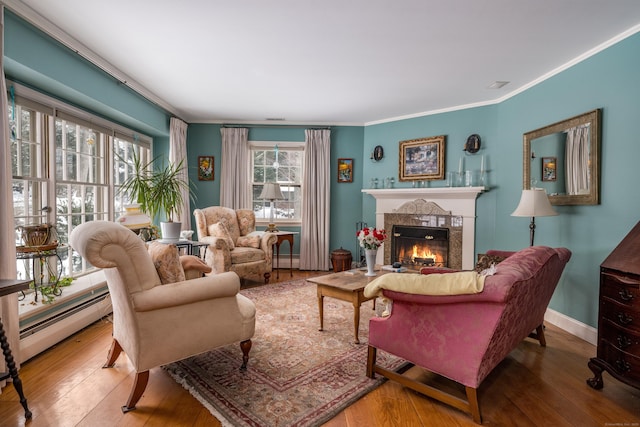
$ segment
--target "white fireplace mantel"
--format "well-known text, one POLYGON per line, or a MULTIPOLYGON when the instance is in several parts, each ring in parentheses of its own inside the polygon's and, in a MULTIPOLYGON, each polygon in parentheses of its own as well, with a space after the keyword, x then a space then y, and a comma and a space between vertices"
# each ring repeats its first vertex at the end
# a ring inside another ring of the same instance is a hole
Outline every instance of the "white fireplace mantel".
MULTIPOLYGON (((475 236, 476 198, 483 192, 489 189, 485 187, 442 187, 440 188, 404 188, 382 189, 362 189, 363 193, 373 196, 376 200, 376 228, 384 228, 384 213, 392 213, 405 203, 420 199, 435 203, 445 210, 450 211, 452 216, 460 216, 463 220, 462 253, 462 269, 473 269, 475 262, 475 236)), ((380 256, 382 251, 379 251, 378 263, 382 262, 380 256)))

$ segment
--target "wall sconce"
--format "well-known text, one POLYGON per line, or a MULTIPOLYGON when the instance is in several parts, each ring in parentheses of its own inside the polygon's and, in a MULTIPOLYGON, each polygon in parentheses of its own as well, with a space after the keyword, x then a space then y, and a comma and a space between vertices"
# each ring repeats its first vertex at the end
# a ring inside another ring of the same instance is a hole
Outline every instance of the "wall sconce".
POLYGON ((377 145, 374 149, 372 153, 370 158, 374 161, 377 162, 383 159, 384 153, 383 147, 381 145, 377 145))

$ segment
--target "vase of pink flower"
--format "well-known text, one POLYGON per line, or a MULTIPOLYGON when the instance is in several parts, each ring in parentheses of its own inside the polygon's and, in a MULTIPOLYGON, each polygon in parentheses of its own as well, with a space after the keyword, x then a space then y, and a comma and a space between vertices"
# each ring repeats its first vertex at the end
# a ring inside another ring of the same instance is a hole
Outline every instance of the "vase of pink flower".
POLYGON ((357 237, 361 247, 365 248, 365 256, 367 268, 367 272, 364 276, 375 276, 375 262, 377 255, 377 251, 386 238, 386 232, 384 229, 380 229, 365 227, 357 232, 357 237))

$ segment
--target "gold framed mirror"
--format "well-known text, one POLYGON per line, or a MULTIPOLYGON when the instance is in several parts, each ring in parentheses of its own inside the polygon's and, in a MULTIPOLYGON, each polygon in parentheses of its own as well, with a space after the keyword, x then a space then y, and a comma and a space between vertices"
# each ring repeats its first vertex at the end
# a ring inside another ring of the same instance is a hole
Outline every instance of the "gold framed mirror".
POLYGON ((529 189, 533 187, 545 189, 552 205, 594 205, 599 204, 601 125, 601 108, 523 134, 523 189, 529 189))

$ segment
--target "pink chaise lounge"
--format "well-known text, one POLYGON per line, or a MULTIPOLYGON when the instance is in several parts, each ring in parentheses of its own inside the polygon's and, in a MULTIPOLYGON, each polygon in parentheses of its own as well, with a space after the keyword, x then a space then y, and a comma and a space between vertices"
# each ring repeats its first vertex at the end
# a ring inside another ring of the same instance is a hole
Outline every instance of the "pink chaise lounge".
POLYGON ((477 389, 490 372, 525 338, 531 335, 539 340, 541 345, 545 346, 543 323, 545 311, 571 253, 568 249, 535 246, 513 253, 494 251, 489 253, 508 257, 498 265, 496 274, 485 279, 483 291, 475 294, 438 296, 418 295, 383 290, 384 296, 392 300, 393 304, 390 316, 374 318, 370 320, 367 375, 372 378, 378 373, 405 386, 471 414, 475 422, 482 423, 477 394, 477 389), (398 356, 413 364, 457 382, 465 386, 467 400, 447 393, 429 385, 417 382, 403 375, 376 365, 376 350, 381 350, 398 356))

